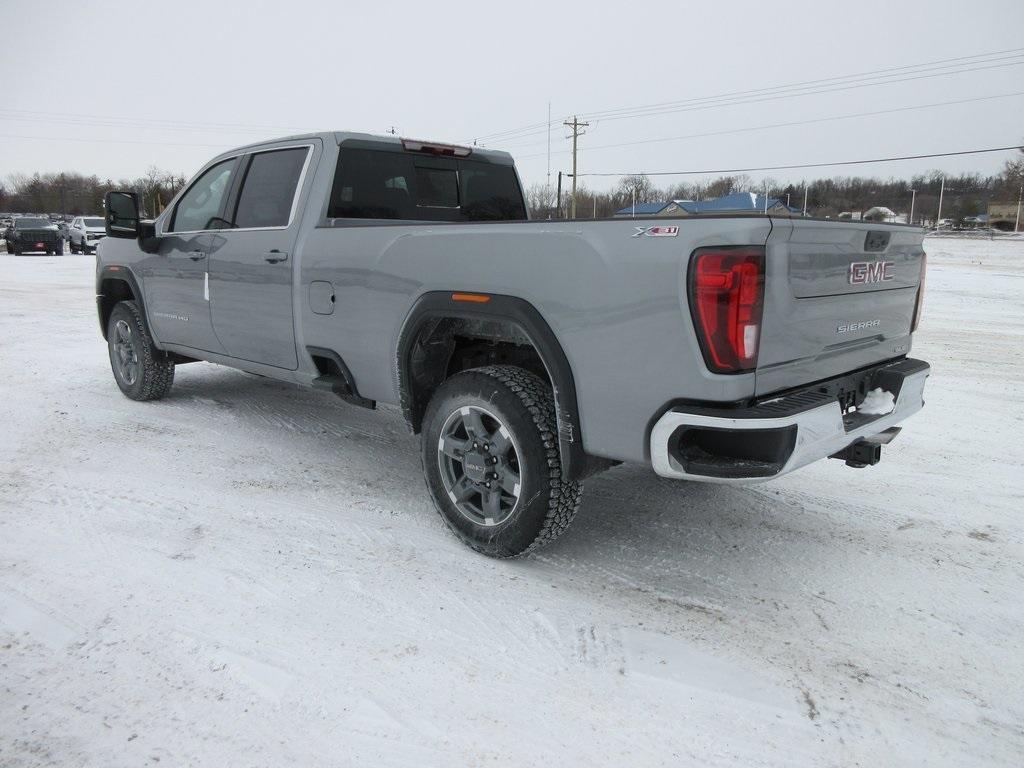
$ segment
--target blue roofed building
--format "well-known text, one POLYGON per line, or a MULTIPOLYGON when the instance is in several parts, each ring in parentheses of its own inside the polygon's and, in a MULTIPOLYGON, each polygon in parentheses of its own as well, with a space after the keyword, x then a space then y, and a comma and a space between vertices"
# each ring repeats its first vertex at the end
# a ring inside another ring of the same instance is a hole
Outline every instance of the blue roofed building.
POLYGON ((788 205, 782 200, 752 193, 741 192, 701 201, 677 200, 660 203, 646 203, 624 208, 616 212, 615 216, 679 216, 718 213, 744 212, 757 213, 765 213, 780 215, 801 215, 801 209, 788 205))

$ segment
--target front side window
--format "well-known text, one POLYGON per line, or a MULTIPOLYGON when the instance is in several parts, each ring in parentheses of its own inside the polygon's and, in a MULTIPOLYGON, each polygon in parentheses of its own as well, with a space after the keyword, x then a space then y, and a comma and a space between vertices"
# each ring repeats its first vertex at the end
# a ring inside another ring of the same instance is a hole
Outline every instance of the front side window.
POLYGON ((224 198, 227 193, 235 161, 233 157, 209 168, 188 190, 177 205, 169 232, 188 232, 219 228, 219 217, 224 198))
POLYGON ((284 227, 288 225, 292 206, 301 173, 308 151, 308 147, 261 152, 253 156, 244 180, 233 225, 238 228, 284 227))

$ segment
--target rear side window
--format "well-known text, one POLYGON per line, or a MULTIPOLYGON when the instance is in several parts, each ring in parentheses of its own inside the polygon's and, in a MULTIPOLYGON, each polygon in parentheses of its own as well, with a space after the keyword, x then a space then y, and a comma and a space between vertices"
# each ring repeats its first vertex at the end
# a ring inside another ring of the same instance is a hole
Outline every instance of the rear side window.
POLYGON ((340 153, 328 214, 328 218, 358 218, 433 221, 518 220, 526 219, 526 210, 513 167, 478 161, 420 156, 414 153, 342 148, 340 153))
POLYGON ((258 153, 252 156, 241 190, 233 223, 236 228, 283 227, 288 226, 293 202, 308 149, 302 147, 258 153))
POLYGON ((228 190, 235 159, 233 158, 212 166, 197 180, 192 185, 177 204, 170 230, 174 232, 185 232, 206 230, 220 227, 219 217, 224 198, 228 190))

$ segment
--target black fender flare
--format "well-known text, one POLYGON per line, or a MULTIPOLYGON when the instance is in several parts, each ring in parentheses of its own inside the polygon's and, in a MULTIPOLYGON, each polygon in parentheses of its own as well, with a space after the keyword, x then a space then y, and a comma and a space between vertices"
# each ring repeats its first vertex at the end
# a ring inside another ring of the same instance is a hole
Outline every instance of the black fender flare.
POLYGON ((398 337, 396 360, 396 382, 403 414, 414 433, 420 431, 418 405, 414 400, 409 373, 412 347, 424 322, 434 318, 462 318, 504 321, 516 325, 526 335, 537 351, 553 385, 557 422, 559 448, 564 480, 574 480, 587 476, 590 463, 584 451, 579 426, 579 412, 573 375, 567 358, 556 336, 541 314, 532 304, 518 297, 492 294, 478 294, 489 298, 483 302, 456 301, 451 291, 433 291, 422 294, 413 305, 406 317, 398 337))
POLYGON ((151 328, 145 306, 145 300, 138 280, 128 267, 120 265, 113 264, 103 266, 97 275, 96 296, 98 319, 102 336, 106 340, 107 330, 104 315, 104 301, 106 297, 101 291, 104 281, 115 280, 126 283, 130 288, 134 296, 134 300, 139 306, 147 326, 151 328))

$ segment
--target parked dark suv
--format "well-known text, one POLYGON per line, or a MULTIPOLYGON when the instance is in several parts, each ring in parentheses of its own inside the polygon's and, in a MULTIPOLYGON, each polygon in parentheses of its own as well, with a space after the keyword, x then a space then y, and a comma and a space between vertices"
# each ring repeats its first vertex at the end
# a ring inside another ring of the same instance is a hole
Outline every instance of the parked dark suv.
POLYGON ((31 252, 44 252, 48 254, 64 255, 64 244, 57 227, 48 218, 23 216, 15 219, 10 227, 5 231, 4 235, 8 252, 15 255, 31 252))

